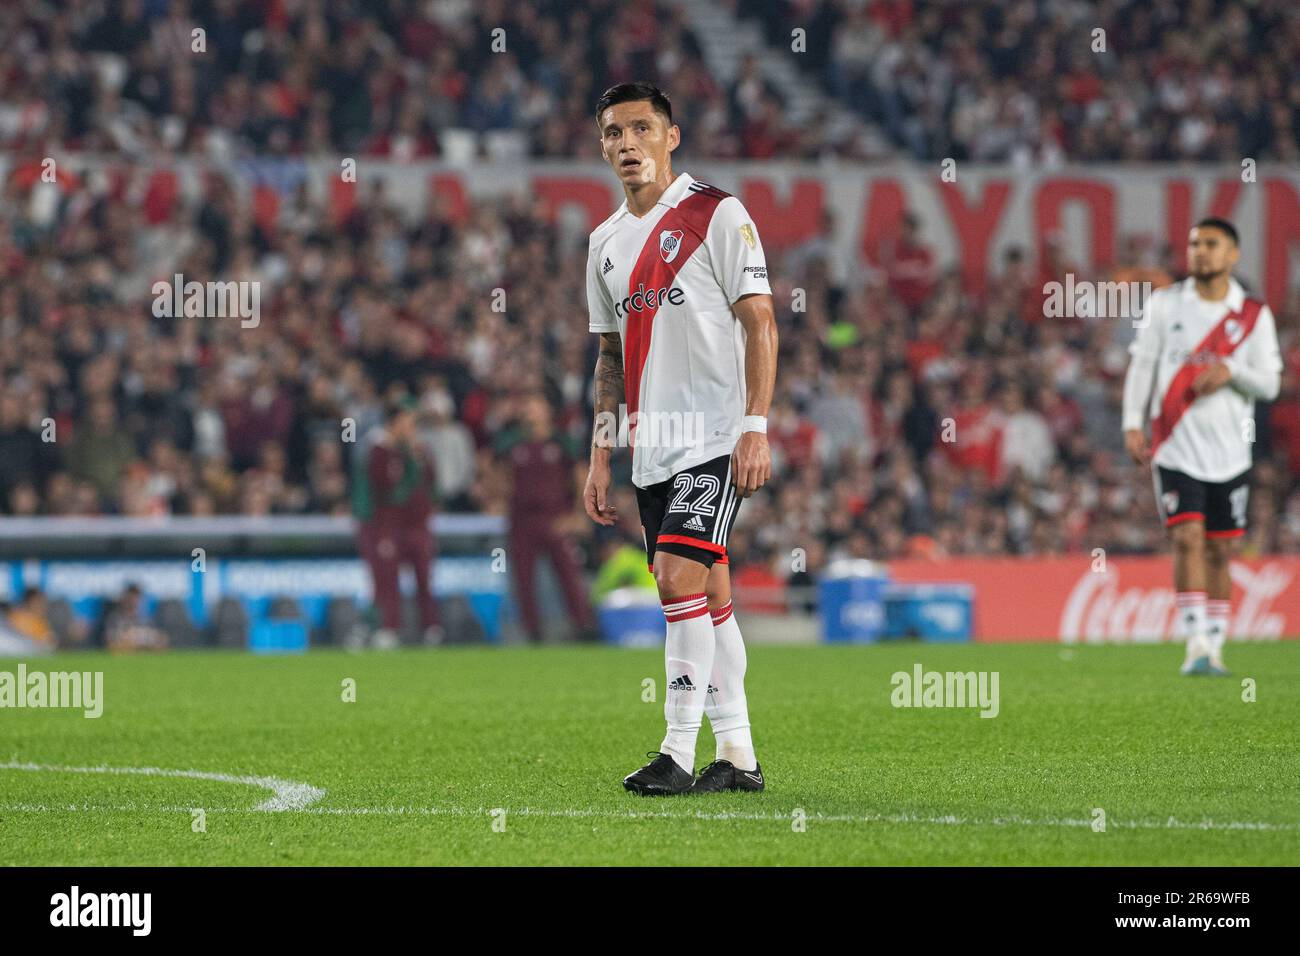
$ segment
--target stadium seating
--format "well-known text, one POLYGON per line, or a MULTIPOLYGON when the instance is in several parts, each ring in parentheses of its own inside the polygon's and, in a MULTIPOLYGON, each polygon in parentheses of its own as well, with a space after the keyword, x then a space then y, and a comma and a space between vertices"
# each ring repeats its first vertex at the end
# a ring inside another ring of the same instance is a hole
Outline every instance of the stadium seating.
MULTIPOLYGON (((1281 28, 1288 4, 1259 2, 1239 46, 1206 25, 1214 4, 1166 4, 1158 31, 1143 3, 1110 4, 1099 25, 1126 47, 1125 72, 1071 56, 1064 41, 1081 16, 1077 5, 1049 0, 1008 19, 1004 3, 910 0, 857 4, 607 5, 560 49, 574 14, 559 3, 504 7, 507 32, 526 6, 538 17, 505 57, 490 57, 465 39, 486 33, 477 4, 398 5, 399 12, 242 5, 238 19, 208 24, 214 55, 201 59, 170 50, 152 4, 130 25, 74 16, 52 29, 59 5, 19 0, 0 11, 0 30, 22 38, 31 55, 0 54, 7 85, 0 120, 0 165, 9 188, 0 206, 0 515, 347 514, 351 455, 337 438, 339 420, 374 425, 387 392, 402 387, 452 414, 427 436, 467 438, 471 453, 439 464, 459 480, 444 509, 497 515, 507 511, 505 468, 491 441, 513 421, 521 388, 542 388, 579 446, 588 440, 593 342, 563 333, 583 311, 583 251, 538 202, 470 203, 462 216, 440 207, 412 225, 376 189, 358 188, 346 214, 298 195, 270 217, 237 208, 233 179, 261 159, 351 156, 402 163, 593 158, 591 103, 609 82, 646 75, 670 87, 685 134, 680 163, 733 158, 966 159, 1048 167, 1069 161, 1297 159, 1294 110, 1251 110, 1252 91, 1281 102, 1300 34, 1281 28), (269 289, 259 330, 150 317, 151 281, 174 268, 187 273, 261 276, 269 289), (370 36, 356 72, 315 70, 298 41, 314 16, 324 17, 334 64, 351 36, 370 36), (153 156, 213 160, 196 195, 162 175, 128 188, 112 164, 138 170, 153 156), (476 281, 488 279, 528 306, 502 316, 485 312, 476 281), (1219 134, 1197 134, 1198 103, 1213 94, 1219 134), (1155 53, 1169 43, 1188 49, 1187 68, 1172 72, 1155 53), (611 31, 638 38, 615 63, 604 57, 611 31), (794 27, 807 28, 808 54, 785 64, 794 27), (148 43, 168 66, 155 74, 135 52, 148 43), (47 150, 61 161, 54 185, 39 182, 47 150), (1037 71, 1045 77, 1008 94, 1003 79, 1037 71), (258 54, 268 32, 284 40, 281 58, 258 54), (781 124, 768 124, 764 105, 785 98, 781 124), (180 76, 205 92, 190 99, 173 87, 180 76), (39 440, 45 419, 58 424, 58 444, 39 440)), ((774 482, 740 512, 732 545, 737 564, 791 577, 781 558, 791 539, 816 541, 810 572, 839 557, 886 560, 909 556, 1152 552, 1163 545, 1145 478, 1122 460, 1116 396, 1124 345, 1077 323, 1050 329, 1035 321, 1041 282, 1020 250, 997 265, 994 287, 981 295, 939 272, 915 296, 883 267, 837 278, 824 256, 832 220, 818 236, 768 257, 780 290, 805 289, 809 307, 796 314, 778 295, 783 348, 773 415, 774 482), (1009 417, 1052 433, 1041 461, 1002 461, 995 442, 976 450, 987 474, 938 447, 935 422, 952 410, 1000 435, 1009 417)), ((1300 549, 1300 396, 1292 373, 1277 404, 1261 409, 1250 549, 1262 553, 1300 549)), ((1179 251, 1121 236, 1114 267, 1179 275, 1179 251)), ((210 627, 217 646, 240 646, 269 609, 260 597, 223 610, 210 627)), ((299 613, 316 639, 336 643, 351 629, 322 596, 299 596, 299 613)), ((1296 367, 1296 294, 1273 304, 1292 369, 1296 367)), ((488 639, 497 638, 500 597, 473 598, 488 639)), ((590 571, 599 549, 595 528, 574 533, 590 571)), ((192 639, 176 608, 167 607, 168 631, 192 639)), ((95 597, 71 608, 87 621, 103 613, 95 597)))

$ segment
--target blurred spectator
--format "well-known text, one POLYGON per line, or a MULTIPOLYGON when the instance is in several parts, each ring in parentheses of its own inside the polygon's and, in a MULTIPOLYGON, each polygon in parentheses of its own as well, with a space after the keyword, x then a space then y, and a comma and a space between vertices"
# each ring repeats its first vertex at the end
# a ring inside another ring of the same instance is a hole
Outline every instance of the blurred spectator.
POLYGON ((425 413, 420 431, 420 439, 430 450, 437 465, 439 496, 446 511, 458 511, 473 510, 473 503, 468 494, 475 478, 475 461, 473 436, 468 428, 455 418, 454 400, 443 379, 435 377, 428 382, 420 406, 425 413))
POLYGON ((67 451, 65 464, 71 477, 88 481, 103 501, 111 501, 116 499, 128 468, 135 459, 136 451, 134 443, 125 431, 120 431, 114 401, 107 396, 92 399, 84 426, 75 430, 67 451))
POLYGON ((914 213, 908 212, 903 215, 899 236, 882 244, 882 261, 887 273, 890 286, 898 300, 910 310, 918 309, 929 297, 933 289, 933 252, 919 240, 919 221, 914 213))
POLYGON ((1001 475, 1001 445, 1003 420, 1001 414, 987 398, 987 385, 984 374, 978 366, 966 374, 961 383, 958 401, 951 416, 941 424, 941 447, 954 465, 963 470, 970 469, 978 473, 987 484, 995 483, 1001 475))
POLYGON ((1001 410, 1002 422, 1000 440, 1001 458, 999 475, 1007 475, 1015 468, 1037 483, 1045 478, 1056 454, 1056 443, 1043 415, 1025 405, 1023 388, 1019 384, 1010 383, 1003 387, 1001 395, 1001 410))
POLYGON ((30 492, 43 487, 51 466, 50 445, 42 442, 39 432, 28 422, 18 390, 0 391, 0 500, 5 501, 13 512, 30 507, 30 492))
POLYGON ((116 603, 107 611, 103 626, 104 647, 113 652, 126 653, 140 650, 149 651, 165 650, 169 642, 166 633, 153 624, 144 606, 144 598, 140 587, 133 583, 128 585, 116 603))
POLYGON ((53 648, 55 637, 49 619, 47 598, 38 588, 30 587, 25 590, 22 600, 7 613, 8 624, 21 635, 44 647, 53 648))

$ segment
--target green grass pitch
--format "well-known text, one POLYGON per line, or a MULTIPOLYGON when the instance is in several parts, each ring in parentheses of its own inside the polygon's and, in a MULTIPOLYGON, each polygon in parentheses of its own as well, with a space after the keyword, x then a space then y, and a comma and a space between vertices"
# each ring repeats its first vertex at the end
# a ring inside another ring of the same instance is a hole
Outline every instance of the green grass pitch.
MULTIPOLYGON (((1294 643, 1233 643, 1227 651, 1233 678, 1181 678, 1181 649, 1172 646, 916 645, 751 648, 747 684, 755 741, 769 783, 766 793, 647 799, 624 793, 620 782, 662 738, 663 653, 582 647, 528 649, 460 648, 357 654, 323 651, 295 658, 197 652, 151 657, 65 656, 28 663, 32 669, 105 671, 105 711, 97 720, 73 711, 0 709, 0 861, 6 865, 695 864, 1197 865, 1292 864, 1300 857, 1300 748, 1300 663, 1294 643), (927 670, 1000 672, 1000 715, 984 720, 975 710, 894 708, 890 675, 918 663, 927 670), (302 809, 257 810, 273 791, 222 777, 272 777, 325 791, 302 809), (217 778, 69 770, 90 767, 200 771, 217 778), (1242 678, 1255 680, 1257 701, 1243 702, 1242 678), (347 678, 356 681, 356 702, 341 700, 347 678), (657 701, 642 701, 645 678, 653 679, 657 701), (1094 829, 1095 809, 1105 811, 1105 832, 1094 829), (194 810, 202 808, 205 832, 196 832, 194 810)), ((713 739, 702 733, 696 763, 712 759, 713 739)))

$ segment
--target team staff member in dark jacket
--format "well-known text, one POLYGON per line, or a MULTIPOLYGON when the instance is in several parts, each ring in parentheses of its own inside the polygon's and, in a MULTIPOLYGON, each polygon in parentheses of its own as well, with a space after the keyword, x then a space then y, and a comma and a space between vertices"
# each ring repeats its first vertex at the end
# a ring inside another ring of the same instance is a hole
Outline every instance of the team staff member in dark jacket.
POLYGON ((595 634, 590 606, 572 544, 560 526, 573 511, 576 457, 566 444, 564 436, 555 430, 551 407, 544 395, 534 393, 523 397, 520 427, 503 438, 497 445, 508 463, 513 480, 510 508, 509 554, 518 606, 529 641, 541 641, 541 622, 536 593, 535 576, 538 557, 549 557, 561 587, 573 626, 579 639, 591 639, 595 634))
POLYGON ((405 563, 412 565, 417 591, 417 600, 425 644, 441 644, 443 633, 431 586, 431 565, 435 555, 435 542, 428 524, 436 503, 436 474, 430 452, 416 441, 416 402, 408 397, 389 406, 386 422, 366 458, 365 477, 354 509, 361 520, 360 549, 371 569, 381 626, 374 639, 376 646, 396 646, 401 624, 401 606, 399 588, 400 566, 405 563))

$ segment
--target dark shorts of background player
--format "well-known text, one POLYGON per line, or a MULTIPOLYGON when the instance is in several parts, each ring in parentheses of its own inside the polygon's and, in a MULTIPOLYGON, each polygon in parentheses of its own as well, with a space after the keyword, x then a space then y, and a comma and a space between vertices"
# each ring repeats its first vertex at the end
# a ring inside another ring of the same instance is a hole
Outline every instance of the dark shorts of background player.
POLYGON ((701 563, 711 568, 715 563, 727 564, 727 541, 741 500, 732 481, 730 455, 724 455, 680 472, 661 482, 636 490, 649 567, 652 571, 656 551, 675 554, 701 563))
POLYGON ((1166 527, 1172 527, 1190 520, 1203 520, 1207 538, 1230 538, 1245 535, 1247 523, 1250 468, 1225 482, 1206 482, 1171 469, 1155 466, 1155 489, 1157 505, 1166 527))

